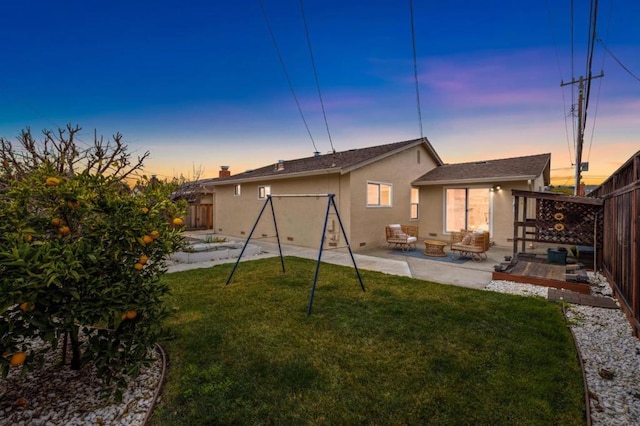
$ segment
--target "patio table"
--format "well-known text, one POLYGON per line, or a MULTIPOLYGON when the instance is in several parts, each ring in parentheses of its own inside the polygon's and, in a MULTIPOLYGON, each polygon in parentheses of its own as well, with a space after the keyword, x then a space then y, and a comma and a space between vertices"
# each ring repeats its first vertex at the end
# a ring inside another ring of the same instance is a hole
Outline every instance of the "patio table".
POLYGON ((440 241, 434 240, 424 240, 425 245, 425 249, 424 253, 426 256, 439 257, 445 257, 446 253, 444 252, 444 248, 448 243, 440 241))

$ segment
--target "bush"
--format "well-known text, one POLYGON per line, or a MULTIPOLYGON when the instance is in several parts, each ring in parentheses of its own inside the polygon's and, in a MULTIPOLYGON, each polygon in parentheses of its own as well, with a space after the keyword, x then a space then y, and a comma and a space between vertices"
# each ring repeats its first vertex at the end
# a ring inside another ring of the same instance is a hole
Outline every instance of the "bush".
MULTIPOLYGON (((80 168, 66 166, 70 151, 61 149, 38 160, 35 144, 20 157, 7 141, 2 138, 2 167, 0 175, 0 260, 0 371, 5 378, 12 365, 24 365, 23 373, 38 366, 45 352, 70 345, 71 351, 70 367, 77 370, 86 362, 94 363, 98 375, 117 392, 149 359, 150 350, 160 337, 160 325, 167 312, 161 300, 169 289, 158 279, 166 269, 166 256, 182 247, 179 219, 184 213, 184 206, 168 200, 177 185, 143 177, 132 190, 126 182, 132 171, 141 168, 144 157, 132 166, 118 134, 116 145, 105 145, 100 141, 74 158, 74 165, 85 164, 80 168), (104 161, 115 163, 104 169, 104 161), (33 345, 40 338, 45 345, 33 345)), ((65 137, 65 143, 76 148, 71 137, 65 137)))

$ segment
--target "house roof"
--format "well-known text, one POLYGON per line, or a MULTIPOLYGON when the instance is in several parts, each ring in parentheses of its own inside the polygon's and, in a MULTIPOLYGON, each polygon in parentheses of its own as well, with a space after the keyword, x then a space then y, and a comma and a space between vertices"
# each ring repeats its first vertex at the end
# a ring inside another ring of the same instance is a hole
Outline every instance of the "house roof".
POLYGON ((433 169, 413 182, 414 185, 437 185, 463 183, 471 183, 505 181, 517 181, 534 179, 541 175, 544 176, 545 185, 549 185, 550 175, 550 165, 551 153, 510 158, 454 164, 443 164, 433 169))
POLYGON ((266 166, 227 177, 204 180, 200 183, 207 185, 217 185, 264 180, 265 178, 274 179, 333 173, 345 174, 364 166, 415 146, 424 145, 438 165, 443 165, 442 161, 426 138, 410 140, 364 148, 353 149, 344 151, 272 163, 266 166))

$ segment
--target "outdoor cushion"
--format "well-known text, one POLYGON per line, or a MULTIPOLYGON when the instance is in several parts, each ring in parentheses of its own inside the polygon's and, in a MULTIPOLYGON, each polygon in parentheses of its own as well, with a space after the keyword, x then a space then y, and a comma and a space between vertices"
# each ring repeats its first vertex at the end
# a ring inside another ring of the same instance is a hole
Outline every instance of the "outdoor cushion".
POLYGON ((472 235, 469 233, 467 233, 463 238, 460 243, 461 244, 466 245, 471 244, 472 240, 472 235))
POLYGON ((417 242, 417 237, 409 236, 406 240, 408 244, 414 243, 417 242))
POLYGON ((389 227, 391 230, 394 238, 405 238, 406 234, 402 231, 402 228, 400 224, 390 224, 389 227))

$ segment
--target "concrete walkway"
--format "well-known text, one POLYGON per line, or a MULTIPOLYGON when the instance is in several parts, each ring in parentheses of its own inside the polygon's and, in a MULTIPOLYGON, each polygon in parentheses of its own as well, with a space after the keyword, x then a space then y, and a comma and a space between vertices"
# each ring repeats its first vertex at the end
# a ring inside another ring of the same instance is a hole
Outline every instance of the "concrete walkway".
MULTIPOLYGON (((483 261, 468 261, 462 264, 455 264, 431 259, 424 257, 418 258, 409 256, 398 250, 391 250, 384 247, 368 250, 354 254, 354 258, 359 269, 376 271, 388 274, 403 276, 440 283, 479 289, 484 288, 491 280, 494 265, 498 264, 503 260, 505 255, 512 255, 512 249, 501 247, 492 247, 487 254, 489 258, 483 261)), ((264 250, 262 254, 251 256, 243 256, 241 261, 246 261, 279 256, 277 242, 272 238, 268 240, 252 239, 249 244, 259 245, 264 250)), ((354 266, 346 248, 337 250, 323 250, 322 257, 323 262, 345 266, 354 266)), ((313 249, 281 244, 283 256, 292 256, 316 260, 318 256, 318 249, 313 249)), ((236 263, 236 257, 222 260, 187 264, 183 263, 177 263, 169 266, 169 272, 174 272, 197 268, 204 268, 223 263, 236 263)), ((191 231, 184 234, 189 237, 202 239, 213 234, 209 231, 191 231)), ((244 241, 237 238, 228 237, 228 241, 235 240, 244 241)), ((422 251, 419 246, 415 250, 422 251)))

